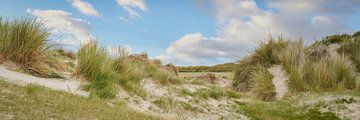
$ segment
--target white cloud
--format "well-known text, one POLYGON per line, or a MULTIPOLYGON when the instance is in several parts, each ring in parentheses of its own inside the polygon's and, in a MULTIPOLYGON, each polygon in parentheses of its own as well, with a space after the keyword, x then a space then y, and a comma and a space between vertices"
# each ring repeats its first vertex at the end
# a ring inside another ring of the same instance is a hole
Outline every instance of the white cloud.
POLYGON ((267 9, 262 9, 258 7, 255 1, 251 0, 214 0, 213 3, 216 11, 214 16, 217 20, 217 33, 215 37, 209 38, 204 37, 199 33, 190 33, 185 35, 181 38, 170 45, 162 56, 165 62, 171 62, 182 65, 211 64, 227 61, 234 61, 239 57, 244 56, 248 52, 254 48, 257 43, 269 37, 270 34, 274 36, 281 35, 288 37, 296 38, 301 37, 305 39, 305 42, 311 42, 316 38, 318 39, 326 35, 345 32, 349 33, 354 31, 350 27, 346 25, 346 22, 351 21, 351 16, 360 12, 360 1, 356 0, 343 1, 331 0, 307 0, 291 1, 285 0, 267 1, 266 3, 267 9))
POLYGON ((131 16, 132 17, 141 17, 137 11, 135 10, 138 9, 139 9, 143 11, 147 11, 146 2, 145 4, 144 0, 117 0, 117 3, 125 9, 131 16))
POLYGON ((66 45, 76 45, 85 44, 91 40, 92 36, 90 33, 90 27, 89 22, 86 21, 82 19, 76 18, 72 18, 70 13, 60 10, 49 10, 27 9, 27 12, 37 17, 39 21, 46 25, 46 27, 50 30, 52 34, 52 38, 56 38, 55 42, 59 44, 66 45))
POLYGON ((85 1, 79 0, 72 0, 72 1, 71 5, 75 8, 80 12, 87 15, 98 17, 100 16, 99 12, 89 3, 85 1))
POLYGON ((117 58, 115 57, 120 57, 122 55, 132 54, 133 53, 132 49, 128 46, 109 46, 107 49, 109 55, 112 57, 117 58))

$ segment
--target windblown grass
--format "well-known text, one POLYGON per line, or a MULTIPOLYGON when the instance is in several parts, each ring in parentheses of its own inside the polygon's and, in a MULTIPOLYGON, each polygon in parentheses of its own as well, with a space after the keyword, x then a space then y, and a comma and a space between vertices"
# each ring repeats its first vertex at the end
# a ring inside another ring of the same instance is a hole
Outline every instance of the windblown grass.
POLYGON ((288 83, 290 90, 299 91, 305 91, 306 89, 306 85, 304 73, 304 66, 307 61, 306 55, 305 54, 305 50, 303 47, 303 43, 300 39, 299 41, 293 42, 288 43, 284 49, 278 54, 279 58, 284 69, 288 74, 289 76, 289 81, 288 83))
POLYGON ((272 79, 273 77, 267 69, 268 68, 266 68, 262 66, 256 66, 254 70, 251 74, 250 80, 251 82, 251 90, 256 96, 258 98, 265 101, 272 101, 276 94, 274 84, 273 86, 272 79))
POLYGON ((320 61, 316 62, 308 63, 307 67, 304 72, 305 74, 306 72, 306 79, 309 80, 307 83, 312 91, 327 91, 338 90, 351 89, 355 89, 357 84, 356 82, 357 80, 355 74, 355 69, 348 58, 344 56, 340 56, 342 57, 332 58, 334 59, 326 58, 320 60, 320 61))
POLYGON ((245 58, 240 61, 239 61, 238 65, 234 69, 234 78, 233 87, 238 90, 243 91, 248 91, 250 87, 249 86, 249 81, 251 74, 255 67, 259 65, 267 68, 274 64, 276 64, 280 63, 279 59, 277 55, 285 46, 286 45, 286 41, 281 38, 279 38, 279 40, 270 39, 267 43, 261 43, 259 47, 256 49, 252 55, 245 58))
POLYGON ((25 71, 41 76, 48 76, 48 69, 44 66, 42 62, 44 59, 44 53, 47 47, 46 42, 50 33, 47 30, 44 25, 32 18, 17 18, 12 20, 0 19, 0 54, 2 61, 9 60, 19 65, 25 69, 25 71))
POLYGON ((95 42, 92 42, 82 46, 81 47, 78 53, 78 64, 76 74, 82 76, 91 81, 90 89, 91 88, 95 91, 91 92, 93 93, 100 97, 105 98, 111 98, 115 96, 114 84, 113 84, 116 78, 112 72, 113 72, 111 68, 111 62, 105 50, 101 47, 95 42))
POLYGON ((235 71, 234 88, 238 90, 247 89, 252 85, 248 83, 253 80, 256 86, 255 93, 261 93, 261 96, 267 96, 266 94, 272 95, 271 92, 271 76, 268 75, 266 70, 272 65, 277 64, 281 64, 284 69, 287 73, 289 78, 288 81, 288 86, 291 92, 315 91, 315 92, 344 90, 349 89, 355 89, 358 83, 356 70, 353 66, 354 64, 358 67, 360 59, 359 55, 360 49, 360 43, 357 37, 350 40, 349 35, 342 35, 340 36, 335 36, 327 37, 325 41, 317 42, 307 48, 304 47, 302 40, 290 41, 285 41, 281 39, 276 42, 271 39, 268 43, 264 43, 250 56, 240 61, 238 66, 235 71), (338 49, 339 55, 331 55, 329 45, 332 44, 341 44, 339 51, 338 49), (261 92, 263 91, 268 92, 268 93, 261 92))
POLYGON ((161 65, 153 64, 148 59, 146 54, 138 55, 130 55, 128 51, 124 48, 120 47, 117 50, 117 55, 113 55, 116 57, 110 57, 103 47, 99 46, 95 41, 90 43, 82 46, 78 53, 78 61, 77 74, 81 75, 91 81, 90 88, 94 88, 96 95, 104 98, 115 97, 115 89, 116 85, 119 85, 131 94, 134 94, 142 96, 146 95, 141 86, 140 81, 146 78, 152 78, 158 81, 162 84, 178 83, 178 78, 170 73, 161 69, 161 65))

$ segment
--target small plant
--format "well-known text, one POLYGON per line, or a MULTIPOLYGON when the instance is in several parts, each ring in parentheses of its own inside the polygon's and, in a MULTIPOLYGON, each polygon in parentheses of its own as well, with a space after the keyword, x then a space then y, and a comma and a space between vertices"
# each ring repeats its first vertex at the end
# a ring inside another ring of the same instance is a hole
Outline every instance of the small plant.
POLYGON ((152 102, 155 104, 155 105, 165 110, 169 110, 173 104, 174 100, 173 99, 169 97, 164 97, 166 98, 160 98, 152 102))
POLYGON ((214 86, 213 86, 209 88, 200 89, 197 91, 193 93, 187 93, 191 96, 193 96, 201 98, 206 100, 210 98, 216 99, 220 99, 222 97, 226 95, 225 91, 222 89, 218 87, 214 86))
POLYGON ((37 90, 41 88, 40 86, 32 84, 28 84, 26 87, 26 92, 29 96, 30 95, 34 94, 37 90))
POLYGON ((233 90, 226 90, 226 96, 233 98, 240 98, 241 96, 239 93, 233 90))

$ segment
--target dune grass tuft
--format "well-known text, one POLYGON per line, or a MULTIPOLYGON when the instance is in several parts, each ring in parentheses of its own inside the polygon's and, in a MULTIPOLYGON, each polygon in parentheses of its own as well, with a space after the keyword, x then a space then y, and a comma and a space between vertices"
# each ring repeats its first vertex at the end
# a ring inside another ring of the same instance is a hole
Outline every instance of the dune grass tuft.
MULTIPOLYGON (((317 42, 306 48, 302 40, 290 41, 286 41, 282 39, 276 41, 272 39, 267 43, 262 43, 251 56, 247 57, 240 61, 235 71, 235 75, 233 87, 237 90, 247 89, 256 93, 261 93, 261 96, 271 96, 271 90, 272 86, 271 79, 271 75, 266 73, 267 68, 275 64, 281 64, 284 69, 287 73, 289 78, 288 81, 288 86, 291 92, 295 92, 312 91, 316 92, 329 91, 334 91, 350 89, 357 89, 357 71, 354 65, 358 68, 360 59, 359 55, 360 45, 359 38, 349 38, 352 36, 346 35, 341 35, 339 36, 332 36, 328 37, 323 41, 317 42), (340 49, 338 49, 338 55, 331 55, 336 53, 331 53, 330 46, 328 46, 334 44, 341 44, 340 49), (254 88, 254 84, 256 89, 249 89, 250 88, 254 88), (250 80, 252 84, 249 84, 250 80)), ((265 100, 266 97, 261 97, 265 100)))
POLYGON ((240 61, 239 61, 238 65, 234 68, 234 78, 233 87, 237 90, 244 91, 248 91, 250 87, 249 86, 249 81, 251 74, 255 67, 259 65, 267 68, 274 64, 276 64, 280 63, 279 59, 277 55, 285 46, 286 45, 286 41, 281 38, 277 40, 271 38, 267 43, 261 43, 259 47, 256 49, 252 55, 248 56, 240 61))
POLYGON ((120 46, 117 50, 116 55, 110 56, 105 50, 102 46, 100 46, 95 42, 91 42, 87 44, 82 46, 78 53, 78 65, 76 74, 81 75, 87 79, 91 81, 91 85, 88 87, 93 88, 95 95, 105 98, 110 98, 115 96, 115 89, 116 85, 119 85, 131 94, 142 96, 146 95, 142 88, 140 81, 146 78, 153 78, 158 81, 162 84, 177 83, 178 78, 174 76, 170 73, 166 71, 161 69, 161 65, 154 64, 148 59, 146 54, 136 55, 130 55, 128 50, 120 46))
POLYGON ((2 61, 9 60, 19 65, 25 69, 25 71, 41 76, 48 76, 48 69, 44 66, 42 62, 44 59, 44 53, 47 48, 46 43, 50 34, 44 26, 44 25, 37 21, 33 18, 26 17, 24 18, 16 18, 12 20, 4 19, 0 19, 0 54, 2 61))
POLYGON ((289 85, 290 90, 299 91, 305 91, 306 89, 305 81, 304 77, 304 66, 307 60, 305 52, 305 50, 303 47, 303 43, 300 39, 299 41, 291 42, 289 42, 286 46, 278 55, 281 62, 281 64, 286 72, 288 73, 289 77, 288 85, 289 85))
POLYGON ((111 62, 105 50, 95 42, 92 42, 85 45, 82 45, 78 53, 78 64, 76 74, 82 76, 91 81, 90 88, 92 88, 94 94, 102 98, 110 98, 115 97, 115 95, 114 84, 113 84, 116 78, 114 76, 113 72, 111 68, 111 62))

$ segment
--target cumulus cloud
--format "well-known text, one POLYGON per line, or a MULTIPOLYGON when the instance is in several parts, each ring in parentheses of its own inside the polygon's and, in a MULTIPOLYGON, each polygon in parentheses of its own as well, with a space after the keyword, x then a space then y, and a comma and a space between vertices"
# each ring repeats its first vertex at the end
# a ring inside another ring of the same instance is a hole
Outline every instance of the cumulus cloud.
POLYGON ((146 2, 145 4, 144 0, 117 0, 117 3, 121 6, 133 17, 141 17, 137 11, 137 9, 139 9, 143 11, 147 11, 146 2))
POLYGON ((50 30, 52 34, 52 38, 55 38, 54 42, 58 44, 65 45, 76 45, 85 44, 89 42, 93 37, 90 33, 90 23, 84 20, 79 18, 75 18, 71 17, 71 13, 60 10, 49 10, 27 9, 27 12, 37 17, 39 21, 46 25, 46 27, 50 30))
POLYGON ((98 11, 89 3, 85 1, 79 0, 74 0, 70 1, 73 2, 70 4, 80 12, 84 14, 96 17, 99 17, 100 15, 98 11))
POLYGON ((288 37, 295 38, 302 37, 307 42, 312 42, 315 38, 318 39, 326 35, 345 32, 350 33, 355 31, 345 23, 352 20, 352 15, 359 13, 360 9, 360 1, 356 0, 343 1, 331 0, 304 0, 292 1, 284 0, 266 1, 266 8, 259 8, 259 7, 254 0, 215 0, 213 1, 215 12, 214 16, 217 21, 217 32, 216 36, 206 38, 199 33, 190 33, 185 35, 181 38, 170 45, 161 57, 167 62, 173 62, 181 65, 212 64, 227 61, 235 61, 235 59, 243 56, 254 48, 257 43, 268 38, 270 34, 274 36, 281 35, 288 37))

